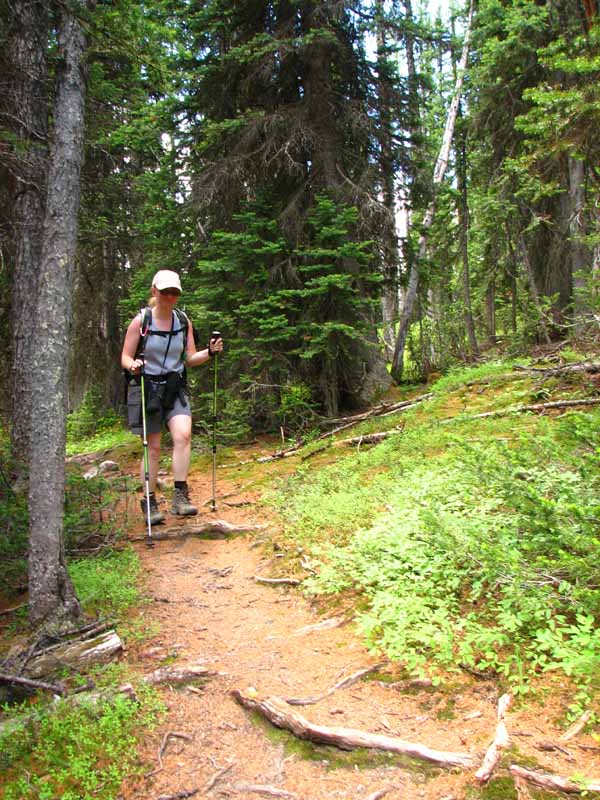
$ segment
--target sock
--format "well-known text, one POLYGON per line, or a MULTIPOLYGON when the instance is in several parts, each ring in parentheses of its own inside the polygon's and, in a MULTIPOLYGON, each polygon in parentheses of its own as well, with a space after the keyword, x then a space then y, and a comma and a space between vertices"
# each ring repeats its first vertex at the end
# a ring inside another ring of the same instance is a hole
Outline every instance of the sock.
POLYGON ((174 487, 177 489, 185 490, 187 487, 187 481, 174 481, 174 487))

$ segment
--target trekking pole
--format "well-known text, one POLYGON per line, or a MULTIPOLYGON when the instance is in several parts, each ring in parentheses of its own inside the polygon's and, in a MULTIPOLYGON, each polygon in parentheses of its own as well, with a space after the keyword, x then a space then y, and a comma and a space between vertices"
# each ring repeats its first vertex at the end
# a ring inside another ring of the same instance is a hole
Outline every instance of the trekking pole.
POLYGON ((148 547, 153 547, 154 543, 152 538, 152 534, 150 516, 150 490, 149 461, 146 420, 145 395, 145 386, 144 367, 142 367, 140 379, 141 385, 142 420, 143 448, 144 477, 145 485, 146 513, 147 527, 147 536, 146 543, 148 547))
MULTIPOLYGON (((212 451, 213 455, 212 476, 212 490, 211 511, 216 512, 216 452, 217 454, 216 437, 217 405, 218 362, 218 353, 214 352, 214 362, 213 377, 214 381, 213 390, 213 404, 212 427, 212 451)), ((217 331, 213 331, 211 335, 211 341, 221 338, 221 333, 217 331)))

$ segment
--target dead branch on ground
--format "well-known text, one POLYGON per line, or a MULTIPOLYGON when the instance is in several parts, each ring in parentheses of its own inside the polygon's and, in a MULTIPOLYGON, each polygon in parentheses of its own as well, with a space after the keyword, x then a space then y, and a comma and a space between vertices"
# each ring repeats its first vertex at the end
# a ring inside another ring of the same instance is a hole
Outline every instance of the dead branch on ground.
POLYGON ((289 706, 281 698, 271 697, 261 700, 244 694, 238 690, 234 690, 231 695, 244 707, 260 713, 277 727, 290 731, 299 738, 348 750, 359 748, 378 749, 403 754, 433 762, 442 766, 473 767, 473 759, 470 754, 439 751, 431 749, 426 746, 406 741, 398 738, 374 734, 355 729, 323 726, 312 723, 300 715, 289 710, 289 706))
POLYGON ((363 668, 336 683, 332 688, 317 696, 301 699, 294 698, 286 699, 287 705, 302 706, 315 704, 330 696, 339 689, 350 687, 367 675, 377 671, 383 667, 388 662, 381 662, 366 668, 363 668))
POLYGON ((508 693, 501 696, 498 702, 497 715, 498 720, 494 739, 487 751, 481 766, 474 776, 479 783, 487 783, 491 776, 501 757, 501 751, 507 747, 509 742, 509 737, 505 722, 505 716, 510 706, 513 697, 508 693))
POLYGON ((25 678, 15 675, 4 673, 0 673, 0 682, 21 685, 28 688, 39 689, 49 691, 56 695, 63 696, 66 694, 65 688, 60 684, 51 684, 44 682, 25 678))
POLYGON ((581 783, 576 783, 562 776, 534 771, 515 765, 510 765, 510 771, 512 775, 542 788, 572 794, 580 794, 586 792, 600 792, 600 780, 586 780, 581 783))
POLYGON ((27 603, 23 603, 9 608, 1 609, 0 612, 0 616, 5 615, 7 615, 15 612, 27 606, 27 603))
POLYGON ((551 375, 587 372, 592 374, 600 372, 600 363, 589 361, 583 361, 581 362, 555 367, 532 367, 517 365, 513 366, 515 370, 537 374, 551 375))
POLYGON ((546 403, 526 405, 522 406, 481 413, 479 414, 450 417, 440 421, 442 424, 457 421, 455 420, 467 421, 486 418, 507 416, 513 414, 531 412, 535 413, 553 409, 572 408, 582 406, 592 406, 600 404, 600 398, 556 401, 546 403))
MULTIPOLYGON (((361 422, 374 417, 385 416, 402 411, 406 411, 433 397, 433 393, 429 393, 413 399, 391 404, 383 403, 363 413, 346 417, 324 420, 322 424, 331 424, 339 426, 318 436, 314 441, 318 441, 332 437, 338 433, 361 422)), ((267 463, 293 456, 307 444, 306 440, 302 440, 288 448, 277 451, 272 454, 221 466, 226 467, 236 467, 251 463, 267 463)), ((303 458, 308 458, 326 449, 324 446, 308 454, 303 458)), ((350 444, 353 440, 344 440, 336 444, 350 444)), ((374 434, 365 434, 363 440, 367 443, 367 437, 374 434)))

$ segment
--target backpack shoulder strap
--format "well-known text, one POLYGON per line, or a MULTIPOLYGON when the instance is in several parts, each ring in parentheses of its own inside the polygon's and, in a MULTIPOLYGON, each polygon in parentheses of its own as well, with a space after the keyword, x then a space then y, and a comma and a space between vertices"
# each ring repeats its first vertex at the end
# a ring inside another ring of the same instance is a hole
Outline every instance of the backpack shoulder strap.
POLYGON ((175 313, 178 320, 179 324, 183 331, 183 341, 184 351, 186 350, 187 346, 188 331, 189 325, 189 320, 185 312, 178 308, 175 308, 175 313))
POLYGON ((144 353, 147 335, 152 323, 152 310, 149 306, 144 308, 139 311, 140 321, 140 337, 136 354, 136 356, 143 356, 144 353))

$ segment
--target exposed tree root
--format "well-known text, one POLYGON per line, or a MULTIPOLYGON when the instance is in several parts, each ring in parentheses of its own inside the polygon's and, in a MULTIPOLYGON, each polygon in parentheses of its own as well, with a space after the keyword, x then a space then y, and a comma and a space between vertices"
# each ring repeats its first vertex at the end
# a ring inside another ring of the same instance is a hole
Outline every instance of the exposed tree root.
POLYGON ((285 700, 289 705, 300 706, 315 704, 330 696, 339 689, 346 688, 353 685, 367 675, 377 671, 383 667, 388 662, 381 662, 366 668, 364 668, 341 680, 328 690, 317 696, 301 699, 293 698, 285 700))
POLYGON ((509 708, 513 697, 509 694, 504 694, 498 701, 497 717, 498 721, 494 739, 487 751, 483 763, 475 775, 476 780, 481 783, 487 783, 501 758, 501 751, 507 747, 509 742, 509 737, 505 722, 505 715, 509 708))
POLYGON ((301 580, 299 579, 289 577, 275 578, 271 578, 260 576, 254 576, 254 580, 258 583, 272 585, 286 585, 297 586, 301 584, 301 580))
POLYGON ((213 677, 219 674, 201 665, 174 665, 160 668, 147 675, 142 679, 144 683, 154 686, 164 684, 177 685, 201 679, 213 677))
POLYGON ((473 759, 470 754, 439 751, 394 737, 378 735, 354 729, 322 726, 312 723, 297 713, 290 711, 289 707, 282 698, 271 697, 260 700, 234 689, 232 696, 244 707, 260 713, 276 726, 291 732, 299 738, 348 750, 359 748, 377 749, 402 754, 429 761, 445 767, 456 766, 467 768, 473 766, 473 759))
MULTIPOLYGON (((160 530, 159 531, 156 527, 152 529, 152 539, 158 541, 185 538, 189 536, 199 536, 209 538, 222 538, 239 533, 254 532, 266 529, 264 525, 251 525, 233 524, 223 520, 211 520, 197 524, 181 526, 174 526, 160 530)), ((146 541, 147 535, 132 537, 131 541, 146 541)))

